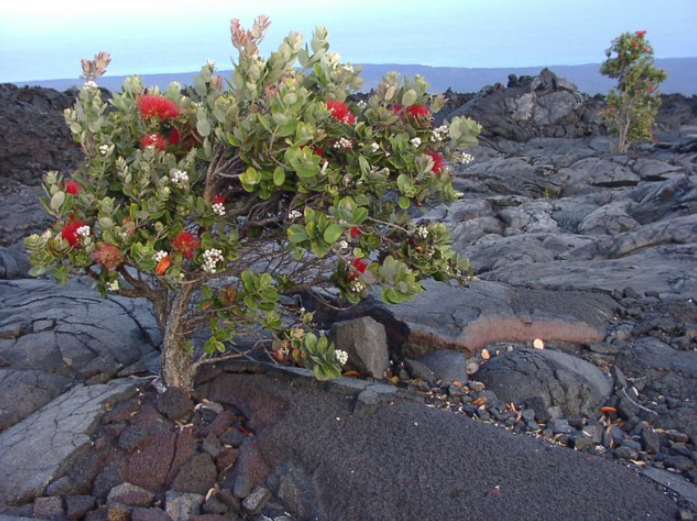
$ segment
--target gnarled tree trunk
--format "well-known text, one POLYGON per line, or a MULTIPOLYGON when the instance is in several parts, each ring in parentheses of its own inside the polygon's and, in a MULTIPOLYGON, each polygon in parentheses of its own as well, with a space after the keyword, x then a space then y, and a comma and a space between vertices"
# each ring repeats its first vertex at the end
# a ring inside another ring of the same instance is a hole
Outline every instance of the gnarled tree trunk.
POLYGON ((175 295, 169 306, 163 322, 164 328, 164 333, 161 357, 161 371, 163 383, 167 387, 175 387, 183 389, 189 394, 193 388, 193 355, 187 345, 183 330, 190 300, 195 288, 193 284, 184 283, 179 291, 175 295))

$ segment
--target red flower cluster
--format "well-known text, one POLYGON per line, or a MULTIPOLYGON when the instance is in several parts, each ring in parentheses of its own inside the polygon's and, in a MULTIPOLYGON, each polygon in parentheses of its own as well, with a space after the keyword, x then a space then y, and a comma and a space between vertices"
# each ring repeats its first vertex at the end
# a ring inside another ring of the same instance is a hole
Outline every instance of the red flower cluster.
POLYGON ((431 119, 431 112, 429 108, 423 105, 415 104, 407 107, 406 112, 408 115, 416 119, 421 118, 426 118, 431 119))
POLYGON ((221 204, 225 203, 226 197, 223 195, 218 194, 213 197, 213 204, 221 204))
POLYGON ((179 108, 174 102, 160 95, 145 94, 138 97, 136 102, 139 111, 139 115, 142 120, 146 121, 154 117, 158 117, 162 121, 173 119, 179 115, 179 108))
POLYGON ((439 153, 435 151, 431 151, 427 150, 424 153, 432 158, 434 162, 434 165, 431 171, 435 174, 439 174, 446 166, 444 157, 439 153))
POLYGON ((332 117, 338 121, 345 124, 353 124, 357 121, 355 115, 351 113, 349 107, 345 104, 337 100, 327 100, 326 103, 332 117))
POLYGON ((166 138, 167 142, 167 144, 175 145, 180 143, 181 141, 181 135, 179 131, 175 128, 173 128, 169 133, 168 137, 166 138))
POLYGON ((349 272, 349 280, 356 280, 362 275, 363 275, 368 268, 368 263, 362 259, 355 258, 351 262, 351 268, 354 268, 350 274, 349 272))
POLYGON ((86 225, 86 223, 82 221, 78 221, 71 218, 68 223, 64 226, 61 232, 62 238, 66 240, 72 248, 80 248, 80 238, 77 233, 77 230, 81 227, 86 225))
POLYGON ((180 252, 186 259, 190 260, 193 258, 194 250, 200 246, 200 240, 190 232, 186 230, 182 230, 175 238, 172 244, 173 249, 180 252))
POLYGON ((351 227, 349 230, 350 237, 353 239, 358 239, 362 235, 362 231, 361 227, 351 227))
POLYGON ((73 180, 67 180, 64 185, 64 189, 65 193, 73 195, 77 195, 81 190, 81 186, 75 181, 73 180))
POLYGON ((112 271, 121 264, 123 263, 124 257, 120 249, 117 247, 108 243, 100 242, 97 249, 91 254, 92 259, 106 268, 107 270, 112 271))
POLYGON ((639 30, 635 32, 635 34, 636 36, 641 37, 645 35, 647 31, 645 30, 639 30))
POLYGON ((165 137, 158 133, 153 133, 147 135, 142 138, 140 144, 141 148, 145 148, 149 146, 153 146, 160 151, 164 151, 167 144, 167 141, 165 137))

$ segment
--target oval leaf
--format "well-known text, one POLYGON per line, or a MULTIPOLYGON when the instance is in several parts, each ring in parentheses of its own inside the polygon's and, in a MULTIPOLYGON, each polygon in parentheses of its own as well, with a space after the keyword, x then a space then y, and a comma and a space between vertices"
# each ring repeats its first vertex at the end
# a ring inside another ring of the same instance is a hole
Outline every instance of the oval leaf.
POLYGON ((331 244, 335 243, 344 232, 344 227, 338 224, 333 223, 328 226, 325 230, 323 235, 325 243, 331 244))
POLYGON ((273 177, 273 181, 276 186, 282 186, 285 181, 285 172, 283 168, 282 167, 278 167, 274 170, 273 177))

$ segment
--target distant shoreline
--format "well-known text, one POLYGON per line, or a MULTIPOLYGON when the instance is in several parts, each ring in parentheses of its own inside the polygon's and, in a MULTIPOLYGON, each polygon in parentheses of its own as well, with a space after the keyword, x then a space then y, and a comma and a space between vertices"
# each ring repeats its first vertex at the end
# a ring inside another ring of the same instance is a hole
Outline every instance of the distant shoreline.
MULTIPOLYGON (((435 67, 420 65, 388 64, 364 64, 362 73, 365 83, 362 90, 367 91, 376 86, 384 74, 390 71, 396 71, 406 76, 423 75, 430 85, 429 91, 433 93, 444 92, 449 89, 459 93, 477 92, 486 86, 497 83, 506 84, 511 73, 517 76, 528 75, 537 75, 546 66, 515 68, 471 68, 435 67)), ((697 57, 691 58, 673 58, 659 59, 655 61, 657 67, 665 69, 668 74, 668 80, 660 86, 664 94, 678 93, 687 96, 697 95, 697 57)), ((550 66, 546 67, 577 86, 580 91, 590 95, 606 93, 614 83, 599 73, 600 64, 550 66)), ((174 80, 184 84, 189 84, 197 72, 181 72, 183 73, 141 74, 144 84, 148 86, 157 85, 162 89, 174 80)), ((18 86, 39 86, 62 91, 81 84, 81 80, 76 78, 52 80, 19 82, 11 82, 18 86)), ((99 84, 112 91, 119 91, 126 76, 107 76, 100 79, 99 84)), ((225 77, 231 75, 229 70, 219 72, 225 77)))

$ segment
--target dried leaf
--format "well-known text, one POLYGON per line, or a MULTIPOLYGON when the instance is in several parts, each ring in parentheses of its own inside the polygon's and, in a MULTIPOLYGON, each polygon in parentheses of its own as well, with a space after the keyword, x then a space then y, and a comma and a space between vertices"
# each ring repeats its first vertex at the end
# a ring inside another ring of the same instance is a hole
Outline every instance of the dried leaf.
POLYGON ((343 376, 348 377, 356 377, 356 378, 360 377, 360 373, 358 371, 354 370, 348 370, 343 373, 343 376))
POLYGON ((461 388, 463 385, 463 383, 459 381, 453 381, 453 385, 458 388, 461 388))
POLYGON ((492 357, 487 349, 482 349, 481 354, 482 359, 487 360, 488 360, 492 357))
POLYGON ((472 403, 473 405, 478 406, 486 403, 488 399, 484 396, 483 396, 476 398, 472 403))
POLYGON ((611 406, 604 406, 599 409, 601 413, 614 413, 616 414, 618 412, 616 408, 611 406))

